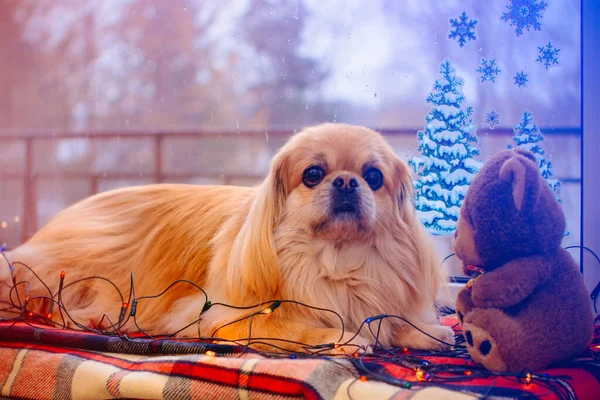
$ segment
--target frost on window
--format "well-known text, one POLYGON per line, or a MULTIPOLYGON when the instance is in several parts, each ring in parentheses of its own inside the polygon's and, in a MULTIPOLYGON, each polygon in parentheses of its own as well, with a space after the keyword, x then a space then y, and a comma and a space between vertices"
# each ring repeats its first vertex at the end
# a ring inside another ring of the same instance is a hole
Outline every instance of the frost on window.
POLYGON ((467 13, 463 11, 459 18, 450 19, 451 30, 448 36, 449 39, 455 39, 459 43, 460 47, 464 47, 468 40, 469 41, 477 39, 476 32, 476 26, 479 20, 473 20, 468 17, 467 13))
POLYGON ((548 69, 554 65, 558 65, 559 63, 558 57, 561 50, 554 47, 550 41, 546 46, 538 47, 538 51, 539 55, 536 61, 543 64, 546 69, 548 69))
POLYGON ((509 22, 510 26, 515 26, 515 31, 518 36, 523 35, 525 29, 528 31, 532 29, 538 32, 542 27, 542 20, 543 13, 548 5, 546 2, 538 0, 510 0, 510 4, 505 7, 509 10, 502 15, 502 20, 509 22))
POLYGON ((480 73, 480 78, 481 82, 487 82, 495 83, 497 75, 502 71, 497 65, 495 59, 489 59, 482 58, 481 63, 479 67, 476 71, 480 73))

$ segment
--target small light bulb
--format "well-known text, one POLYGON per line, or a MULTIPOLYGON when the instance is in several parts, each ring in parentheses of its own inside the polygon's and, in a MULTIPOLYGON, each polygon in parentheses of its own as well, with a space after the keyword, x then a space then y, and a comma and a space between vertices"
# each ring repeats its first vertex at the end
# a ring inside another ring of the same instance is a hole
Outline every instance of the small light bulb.
POLYGON ((34 313, 33 315, 33 312, 29 312, 28 315, 30 318, 33 317, 34 313))
POLYGON ((260 313, 265 314, 269 314, 271 313, 282 304, 281 303, 280 301, 274 301, 270 306, 260 311, 260 313))
POLYGON ((52 319, 52 314, 50 313, 47 314, 47 319, 50 320, 52 319))
POLYGON ((211 350, 207 351, 204 353, 208 356, 212 357, 216 356, 216 353, 213 351, 209 351, 211 350))
POLYGON ((468 370, 464 372, 465 375, 470 376, 472 373, 472 371, 468 370))
POLYGON ((360 379, 360 381, 364 382, 368 381, 367 380, 366 376, 361 376, 360 379))
POLYGON ((526 384, 530 384, 531 383, 533 378, 532 377, 531 373, 527 373, 525 377, 525 380, 526 384))
POLYGON ((128 307, 128 303, 126 302, 124 302, 122 306, 122 308, 126 309, 128 307))
POLYGON ((410 350, 406 347, 403 347, 402 350, 402 352, 406 353, 410 350))
POLYGON ((61 279, 64 279, 66 274, 65 271, 61 271, 60 275, 61 279))
POLYGON ((417 368, 416 371, 416 379, 420 381, 425 380, 425 375, 423 371, 419 368, 417 368))

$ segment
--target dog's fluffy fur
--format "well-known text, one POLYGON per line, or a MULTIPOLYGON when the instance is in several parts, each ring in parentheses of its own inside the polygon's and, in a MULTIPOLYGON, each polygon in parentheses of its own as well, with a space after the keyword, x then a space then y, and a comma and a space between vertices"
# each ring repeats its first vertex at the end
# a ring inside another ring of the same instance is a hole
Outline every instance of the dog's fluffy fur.
MULTIPOLYGON (((211 302, 247 306, 274 299, 290 299, 336 311, 343 317, 346 331, 342 338, 339 319, 333 314, 284 303, 271 314, 254 316, 252 324, 252 338, 280 338, 313 345, 346 341, 352 338, 366 317, 387 313, 401 316, 436 338, 453 344, 452 330, 439 324, 434 303, 445 283, 439 260, 422 225, 416 217, 412 203, 412 178, 407 166, 397 157, 379 134, 366 128, 339 124, 326 124, 306 129, 290 139, 274 158, 268 177, 256 188, 164 184, 125 188, 94 195, 62 211, 26 243, 6 254, 10 260, 27 263, 56 293, 61 269, 66 272, 65 284, 87 276, 98 275, 111 279, 126 295, 133 270, 136 296, 156 295, 177 279, 188 279, 205 288, 211 302), (339 176, 356 179, 359 209, 353 217, 332 215, 332 181, 339 176), (303 171, 314 164, 327 171, 323 181, 311 189, 303 183, 303 171), (372 191, 363 178, 364 169, 376 166, 384 175, 384 185, 372 191)), ((136 317, 140 327, 150 334, 172 333, 198 319, 206 298, 190 285, 179 284, 159 298, 139 301, 136 317)), ((95 326, 105 313, 116 322, 122 303, 113 288, 101 281, 88 281, 63 290, 62 298, 72 318, 82 324, 95 326)), ((217 305, 202 314, 201 322, 181 331, 178 336, 211 336, 231 340, 249 337, 249 320, 218 329, 222 325, 267 307, 241 311, 217 305)), ((398 319, 387 319, 379 332, 380 344, 438 350, 445 346, 398 319)), ((15 266, 17 280, 29 280, 34 284, 30 297, 48 293, 23 267, 15 266)), ((362 345, 375 342, 364 327, 352 343, 362 345)), ((29 306, 45 315, 49 303, 33 300, 29 306)), ((7 265, 0 265, 4 281, 10 283, 7 265)), ((270 341, 292 350, 301 350, 300 346, 270 341)), ((124 331, 136 330, 130 320, 124 331)), ((60 317, 56 311, 53 317, 59 323, 60 317)))

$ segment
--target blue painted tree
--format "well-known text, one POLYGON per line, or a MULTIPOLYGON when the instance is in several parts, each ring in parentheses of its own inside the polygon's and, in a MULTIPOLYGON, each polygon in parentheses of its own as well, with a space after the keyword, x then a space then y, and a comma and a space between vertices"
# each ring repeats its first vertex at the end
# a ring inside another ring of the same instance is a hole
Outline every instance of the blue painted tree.
POLYGON ((463 80, 455 75, 455 71, 447 59, 440 66, 440 75, 434 84, 433 90, 426 99, 427 103, 432 104, 433 108, 426 117, 425 129, 417 132, 419 156, 414 157, 408 162, 420 176, 415 183, 417 215, 432 234, 449 234, 454 231, 459 214, 459 210, 469 185, 483 163, 474 158, 479 155, 477 136, 471 133, 474 128, 472 121, 473 108, 464 105, 466 99, 462 92, 463 80))
POLYGON ((536 157, 541 174, 545 178, 552 189, 556 193, 556 198, 560 201, 558 194, 558 191, 560 187, 560 181, 552 178, 552 163, 545 158, 545 150, 540 146, 544 138, 537 125, 533 124, 533 116, 529 111, 525 111, 520 123, 513 128, 513 139, 514 145, 508 145, 509 148, 517 147, 531 151, 536 157))

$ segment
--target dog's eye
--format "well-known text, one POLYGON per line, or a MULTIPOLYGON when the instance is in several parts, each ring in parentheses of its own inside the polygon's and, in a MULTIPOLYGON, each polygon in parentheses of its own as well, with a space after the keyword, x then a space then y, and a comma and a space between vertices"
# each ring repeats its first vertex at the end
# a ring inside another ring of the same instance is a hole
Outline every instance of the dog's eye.
POLYGON ((303 182, 307 187, 311 188, 319 184, 323 179, 325 175, 324 169, 318 166, 311 166, 304 171, 303 176, 303 182))
POLYGON ((375 168, 369 168, 364 172, 363 177, 372 190, 378 190, 383 184, 383 175, 381 171, 375 168))

